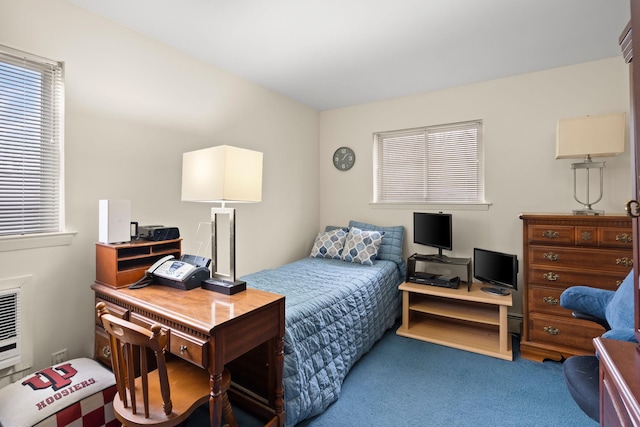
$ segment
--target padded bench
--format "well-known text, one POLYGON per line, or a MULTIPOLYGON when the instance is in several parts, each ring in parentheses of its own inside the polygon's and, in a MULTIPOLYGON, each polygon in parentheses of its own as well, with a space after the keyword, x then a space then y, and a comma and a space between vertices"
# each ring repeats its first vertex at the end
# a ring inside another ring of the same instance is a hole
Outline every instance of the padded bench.
POLYGON ((0 389, 0 427, 24 427, 28 426, 47 427, 113 427, 120 426, 120 422, 114 417, 112 403, 116 392, 115 378, 112 372, 94 360, 86 358, 80 358, 67 361, 38 371, 0 389))

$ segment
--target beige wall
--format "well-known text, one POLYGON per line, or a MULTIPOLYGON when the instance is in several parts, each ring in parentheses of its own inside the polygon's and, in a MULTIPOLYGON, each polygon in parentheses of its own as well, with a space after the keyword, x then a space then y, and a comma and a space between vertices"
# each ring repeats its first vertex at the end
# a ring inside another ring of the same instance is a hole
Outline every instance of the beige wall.
MULTIPOLYGON (((385 225, 403 224, 407 230, 406 255, 425 250, 410 243, 412 211, 429 210, 427 206, 372 207, 372 132, 483 118, 485 127, 486 198, 493 205, 483 212, 438 207, 454 214, 454 256, 469 256, 476 246, 521 254, 521 225, 517 215, 522 211, 567 212, 574 208, 570 160, 553 160, 554 129, 558 118, 629 110, 627 68, 621 57, 430 93, 319 113, 93 15, 63 0, 0 0, 0 44, 65 62, 66 78, 65 160, 67 229, 77 231, 70 246, 0 252, 0 279, 29 275, 32 294, 28 308, 33 325, 33 367, 48 366, 51 353, 68 347, 70 357, 91 356, 93 349, 93 296, 89 288, 95 275, 94 243, 97 239, 98 199, 131 199, 133 219, 143 224, 163 224, 180 228, 187 251, 198 223, 209 218, 208 206, 180 202, 181 152, 225 143, 264 152, 263 203, 238 207, 237 264, 239 275, 279 265, 307 255, 315 233, 326 224, 345 224, 350 218, 385 225), (330 161, 333 151, 342 144, 356 149, 357 163, 349 172, 337 172, 330 161)), ((620 212, 622 204, 630 195, 629 150, 623 156, 607 159, 604 200, 598 205, 608 212, 620 212)), ((516 301, 515 313, 522 311, 516 301)))
POLYGON ((237 270, 240 275, 282 264, 307 255, 318 225, 318 165, 317 158, 318 112, 257 86, 121 27, 62 0, 0 0, 0 44, 65 63, 66 97, 65 137, 66 207, 66 228, 78 232, 68 246, 0 252, 0 278, 30 275, 33 294, 28 303, 33 326, 33 366, 39 368, 50 365, 50 354, 67 347, 70 357, 91 356, 93 351, 93 295, 89 288, 95 277, 94 245, 98 236, 98 199, 130 199, 132 206, 132 219, 142 224, 160 224, 179 227, 184 240, 183 247, 188 251, 199 221, 208 221, 210 205, 180 202, 181 153, 224 143, 264 152, 263 203, 237 206, 237 270))
MULTIPOLYGON (((440 210, 453 213, 454 222, 454 250, 448 255, 470 257, 475 246, 522 255, 522 227, 518 217, 521 212, 567 212, 580 207, 573 199, 573 177, 570 165, 574 160, 555 160, 555 127, 558 119, 594 114, 629 111, 628 68, 620 56, 615 58, 396 99, 322 112, 320 132, 320 228, 327 224, 342 225, 353 219, 384 225, 404 225, 407 232, 404 254, 429 253, 432 249, 412 244, 412 212, 440 210), (486 200, 492 204, 488 210, 464 210, 446 206, 412 206, 380 207, 372 205, 372 133, 377 132, 464 121, 482 118, 484 126, 486 200), (357 155, 356 165, 347 173, 334 170, 331 161, 333 150, 344 145, 352 147, 357 155)), ((623 212, 623 203, 631 197, 629 141, 627 137, 625 154, 606 159, 604 199, 596 206, 610 213, 623 212)), ((517 292, 512 313, 521 314, 521 297, 517 292)))

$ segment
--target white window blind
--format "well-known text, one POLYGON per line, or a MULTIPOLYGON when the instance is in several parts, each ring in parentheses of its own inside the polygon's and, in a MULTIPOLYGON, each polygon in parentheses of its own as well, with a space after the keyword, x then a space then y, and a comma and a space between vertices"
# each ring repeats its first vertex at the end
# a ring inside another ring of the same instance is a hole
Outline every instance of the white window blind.
POLYGON ((484 203, 484 178, 482 136, 482 121, 475 121, 446 125, 426 127, 408 130, 374 133, 375 154, 374 202, 387 203, 484 203))
POLYGON ((63 85, 62 64, 0 46, 0 235, 15 235, 57 232, 62 231, 61 206, 61 164, 63 85))

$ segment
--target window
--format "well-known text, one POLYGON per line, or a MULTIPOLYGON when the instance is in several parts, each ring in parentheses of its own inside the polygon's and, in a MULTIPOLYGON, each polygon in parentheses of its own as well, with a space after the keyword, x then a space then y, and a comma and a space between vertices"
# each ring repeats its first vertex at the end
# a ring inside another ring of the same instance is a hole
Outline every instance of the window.
POLYGON ((62 141, 63 75, 62 64, 0 46, 0 236, 39 234, 63 231, 62 210, 62 181, 61 163, 62 141))
POLYGON ((385 203, 484 204, 484 183, 482 137, 482 121, 468 122, 398 131, 383 132, 374 134, 374 175, 374 203, 385 203))

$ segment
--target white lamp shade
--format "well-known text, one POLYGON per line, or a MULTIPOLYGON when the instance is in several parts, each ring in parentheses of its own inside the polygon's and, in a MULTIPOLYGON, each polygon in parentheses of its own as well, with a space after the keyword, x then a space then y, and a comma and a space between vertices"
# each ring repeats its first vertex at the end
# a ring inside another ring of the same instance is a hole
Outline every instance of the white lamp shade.
POLYGON ((196 202, 260 202, 262 190, 262 168, 263 154, 260 152, 224 145, 183 153, 182 182, 182 200, 196 202))
POLYGON ((580 158, 589 155, 593 157, 600 157, 613 156, 624 152, 625 136, 625 113, 611 114, 558 120, 556 135, 556 159, 571 158, 580 158))

